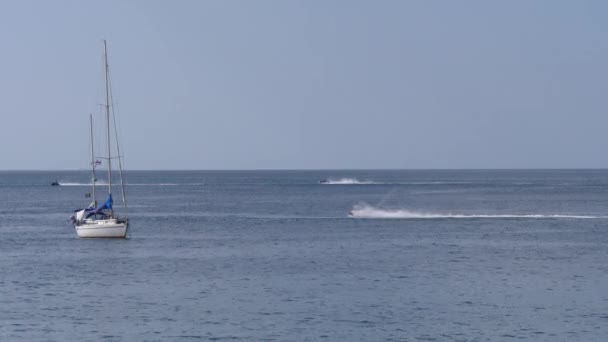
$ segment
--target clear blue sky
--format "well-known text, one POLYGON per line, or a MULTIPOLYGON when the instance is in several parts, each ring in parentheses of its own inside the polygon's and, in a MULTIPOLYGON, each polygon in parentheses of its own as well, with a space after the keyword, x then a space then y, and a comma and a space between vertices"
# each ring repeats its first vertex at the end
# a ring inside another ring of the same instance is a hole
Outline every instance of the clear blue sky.
POLYGON ((0 75, 0 169, 71 169, 88 167, 88 112, 99 112, 102 99, 102 38, 109 41, 110 63, 127 167, 133 169, 387 168, 491 168, 608 167, 608 1, 597 1, 201 1, 15 1, 0 2, 0 75))

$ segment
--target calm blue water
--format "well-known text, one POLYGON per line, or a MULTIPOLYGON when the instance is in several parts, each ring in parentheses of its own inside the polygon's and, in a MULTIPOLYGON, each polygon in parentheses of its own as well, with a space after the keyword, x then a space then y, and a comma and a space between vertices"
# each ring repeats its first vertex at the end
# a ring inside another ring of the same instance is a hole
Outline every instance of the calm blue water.
POLYGON ((608 170, 530 171, 299 171, 127 172, 131 227, 129 240, 78 240, 68 220, 71 211, 88 203, 82 195, 90 189, 74 184, 87 182, 87 172, 0 172, 0 341, 188 341, 192 340, 305 341, 504 341, 526 339, 537 341, 605 341, 608 329, 608 170), (70 186, 50 187, 54 179, 70 186), (325 178, 341 184, 317 184, 325 178))

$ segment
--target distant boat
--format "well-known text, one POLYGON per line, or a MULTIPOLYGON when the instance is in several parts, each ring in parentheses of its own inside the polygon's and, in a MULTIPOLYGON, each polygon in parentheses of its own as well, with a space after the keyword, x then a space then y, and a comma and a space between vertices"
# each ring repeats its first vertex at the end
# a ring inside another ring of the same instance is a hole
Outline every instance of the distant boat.
POLYGON ((55 181, 51 183, 51 186, 60 186, 60 183, 57 181, 55 181))
POLYGON ((91 143, 92 189, 91 195, 92 199, 91 204, 87 207, 76 211, 72 217, 72 221, 77 234, 80 238, 125 238, 126 236, 129 221, 127 216, 122 165, 118 138, 116 141, 117 156, 120 173, 121 192, 124 211, 123 217, 116 214, 113 207, 112 186, 112 169, 111 164, 112 160, 111 149, 111 136, 110 129, 111 125, 110 114, 110 103, 109 72, 106 41, 104 39, 105 92, 106 126, 108 181, 108 194, 103 204, 98 206, 95 195, 96 187, 96 177, 95 173, 96 167, 100 162, 95 159, 93 143, 93 122, 92 115, 90 115, 91 143))

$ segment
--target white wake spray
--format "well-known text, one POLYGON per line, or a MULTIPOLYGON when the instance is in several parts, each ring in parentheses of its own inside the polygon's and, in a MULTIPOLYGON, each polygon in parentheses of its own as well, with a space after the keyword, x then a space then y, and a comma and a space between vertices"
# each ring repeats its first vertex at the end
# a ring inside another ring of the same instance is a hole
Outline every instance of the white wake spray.
MULTIPOLYGON (((88 183, 70 182, 59 182, 59 185, 62 186, 92 186, 92 183, 88 183)), ((94 183, 96 184, 94 185, 101 186, 105 186, 109 185, 105 182, 101 182, 99 181, 94 183)))
POLYGON ((561 218, 574 219, 587 219, 608 218, 604 216, 576 215, 556 214, 464 214, 442 213, 434 213, 406 210, 408 209, 384 209, 378 208, 365 204, 358 204, 353 207, 349 214, 350 217, 356 218, 379 219, 466 219, 483 218, 498 219, 502 218, 507 219, 519 218, 538 219, 557 219, 561 218))
POLYGON ((342 178, 329 178, 319 181, 320 184, 333 185, 362 185, 369 184, 392 185, 411 185, 428 186, 455 185, 465 185, 484 184, 482 183, 465 182, 449 181, 383 181, 361 180, 351 177, 344 177, 342 178))
MULTIPOLYGON (((182 185, 189 186, 203 185, 203 183, 186 183, 182 184, 174 183, 126 183, 125 186, 178 186, 182 185)), ((59 186, 92 186, 92 183, 65 182, 59 182, 59 186)), ((109 184, 104 181, 98 181, 94 184, 97 186, 106 186, 109 184)), ((120 184, 115 184, 118 185, 120 184)))
POLYGON ((381 184, 376 182, 366 180, 362 181, 355 178, 342 178, 336 179, 331 178, 320 181, 321 184, 336 185, 353 185, 374 184, 381 184))

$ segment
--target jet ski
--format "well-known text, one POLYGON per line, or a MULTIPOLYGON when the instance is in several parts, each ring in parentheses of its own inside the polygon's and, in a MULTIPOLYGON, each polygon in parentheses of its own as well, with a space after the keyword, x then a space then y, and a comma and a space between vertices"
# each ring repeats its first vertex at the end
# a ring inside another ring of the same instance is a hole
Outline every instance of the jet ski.
POLYGON ((55 181, 51 183, 51 186, 59 186, 60 185, 58 181, 55 181))
POLYGON ((328 184, 330 182, 329 179, 322 179, 324 180, 320 180, 319 183, 320 184, 328 184))

